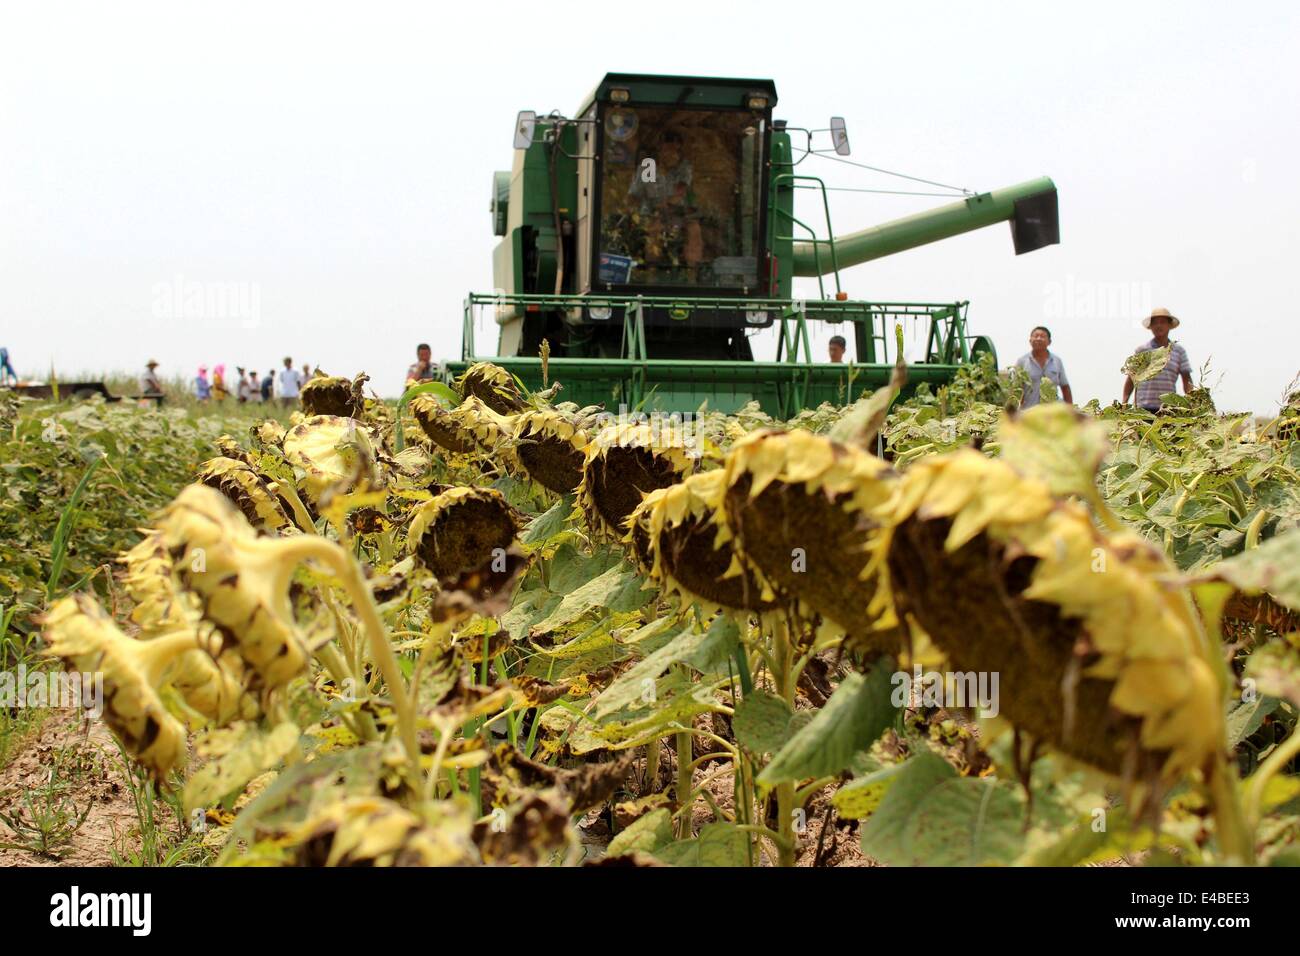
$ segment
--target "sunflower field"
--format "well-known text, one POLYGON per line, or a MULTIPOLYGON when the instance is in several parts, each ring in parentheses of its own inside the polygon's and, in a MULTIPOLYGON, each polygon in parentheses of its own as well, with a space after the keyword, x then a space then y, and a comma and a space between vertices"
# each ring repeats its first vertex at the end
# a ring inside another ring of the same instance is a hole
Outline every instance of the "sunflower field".
POLYGON ((2 407, 4 555, 0 586, 5 646, 32 647, 49 666, 103 677, 103 721, 144 780, 171 799, 208 863, 237 866, 542 865, 647 866, 1300 864, 1300 398, 1271 421, 1217 412, 1208 393, 1168 397, 1161 415, 1048 401, 1020 413, 1018 381, 986 365, 966 369, 948 387, 907 390, 901 369, 892 388, 776 423, 752 405, 730 415, 614 415, 564 402, 562 383, 531 395, 503 370, 485 362, 450 385, 421 385, 396 404, 365 396, 365 378, 313 377, 291 418, 201 419, 168 410, 22 404, 2 407))

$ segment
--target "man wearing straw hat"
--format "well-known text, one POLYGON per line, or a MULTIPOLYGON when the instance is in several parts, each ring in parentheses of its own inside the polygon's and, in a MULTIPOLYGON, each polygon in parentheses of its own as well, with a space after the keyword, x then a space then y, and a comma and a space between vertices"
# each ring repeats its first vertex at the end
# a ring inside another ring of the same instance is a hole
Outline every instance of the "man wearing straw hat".
MULTIPOLYGON (((1172 343, 1168 360, 1163 370, 1152 378, 1136 384, 1136 404, 1140 407, 1152 413, 1158 412, 1162 406, 1161 395, 1177 391, 1177 381, 1181 377, 1185 394, 1190 394, 1193 388, 1190 362, 1182 344, 1172 343)), ((1171 345, 1168 332, 1180 325, 1180 320, 1164 308, 1156 308, 1142 324, 1152 332, 1153 338, 1136 349, 1134 355, 1171 345)), ((1126 377, 1123 394, 1123 403, 1127 404, 1135 388, 1135 384, 1131 377, 1126 377)))

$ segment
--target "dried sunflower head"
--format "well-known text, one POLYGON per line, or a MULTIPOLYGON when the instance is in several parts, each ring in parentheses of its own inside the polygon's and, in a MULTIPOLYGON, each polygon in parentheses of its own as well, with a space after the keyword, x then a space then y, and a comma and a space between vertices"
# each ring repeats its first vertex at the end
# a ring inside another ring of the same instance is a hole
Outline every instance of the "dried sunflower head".
POLYGON ((647 493, 675 484, 695 470, 696 462, 682 432, 671 427, 640 423, 610 425, 600 430, 587 446, 582 482, 578 489, 578 499, 593 533, 620 541, 627 533, 627 520, 647 493))
POLYGON ((452 418, 453 409, 448 408, 441 402, 429 395, 418 395, 408 403, 408 408, 427 437, 437 445, 451 452, 462 454, 473 452, 477 446, 474 435, 467 432, 463 423, 452 418))
POLYGON ((876 601, 877 581, 871 572, 868 546, 877 525, 871 511, 888 498, 895 474, 886 463, 859 449, 803 430, 783 431, 764 430, 748 434, 735 443, 726 459, 722 541, 733 542, 742 564, 770 588, 763 597, 769 600, 775 590, 793 595, 851 636, 851 643, 864 649, 897 650, 897 633, 891 628, 886 606, 876 601))
POLYGON ((575 418, 552 409, 533 409, 520 414, 514 421, 514 449, 522 468, 528 477, 557 494, 573 493, 582 481, 588 437, 575 418))
POLYGON ((300 398, 304 414, 308 416, 322 415, 360 419, 365 409, 363 387, 369 376, 361 374, 351 381, 342 377, 333 377, 322 374, 318 371, 301 389, 300 398))
POLYGON ((184 759, 186 748, 185 729, 164 707, 156 689, 173 660, 196 643, 193 638, 136 642, 122 633, 95 600, 82 593, 56 602, 44 619, 44 632, 48 655, 61 658, 67 670, 102 675, 104 692, 103 717, 128 753, 160 780, 184 759))
POLYGON ((354 419, 334 416, 313 416, 291 428, 284 439, 284 451, 309 499, 318 505, 322 494, 329 490, 345 493, 383 488, 383 481, 371 435, 363 425, 354 419))
POLYGON ((1025 478, 1007 464, 964 450, 923 460, 909 469, 882 511, 891 527, 879 538, 899 612, 912 616, 957 669, 1000 673, 1002 714, 1013 724, 1083 762, 1128 779, 1173 778, 1205 766, 1224 739, 1221 690, 1199 651, 1199 626, 1166 558, 1133 532, 1101 533, 1081 503, 1054 498, 1042 480, 1025 478))
POLYGON ((196 480, 220 492, 239 508, 248 522, 258 530, 270 534, 289 528, 291 524, 277 497, 273 494, 259 475, 245 462, 228 457, 218 457, 203 463, 200 467, 196 480))
POLYGON ((514 542, 519 527, 514 512, 503 496, 493 489, 470 487, 453 487, 417 507, 407 532, 408 549, 440 580, 452 579, 491 565, 494 560, 500 561, 514 542))
POLYGON ((633 513, 626 541, 642 573, 663 584, 668 592, 678 592, 684 601, 698 603, 707 614, 717 607, 765 612, 777 608, 774 599, 763 600, 764 587, 738 560, 728 542, 718 543, 720 529, 714 520, 722 506, 726 476, 720 469, 691 476, 676 484, 650 492, 633 513))
POLYGON ((178 580, 199 598, 203 616, 238 647, 241 656, 268 689, 282 686, 304 669, 309 656, 297 625, 289 598, 289 582, 298 563, 295 539, 259 538, 237 510, 220 493, 201 485, 190 485, 159 515, 159 531, 173 561, 178 580))
POLYGON ((512 375, 501 367, 489 362, 480 362, 472 365, 464 372, 455 386, 463 398, 476 397, 500 415, 512 415, 523 410, 526 404, 512 375))

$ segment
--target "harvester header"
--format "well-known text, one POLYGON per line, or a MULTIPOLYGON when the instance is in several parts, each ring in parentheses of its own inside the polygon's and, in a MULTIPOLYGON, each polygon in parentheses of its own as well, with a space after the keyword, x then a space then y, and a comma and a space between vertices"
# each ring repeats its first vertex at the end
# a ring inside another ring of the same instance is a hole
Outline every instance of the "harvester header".
POLYGON ((494 174, 491 212, 499 242, 493 257, 495 292, 467 298, 461 362, 448 366, 453 375, 480 358, 474 347, 475 317, 490 308, 499 328, 496 361, 531 387, 541 387, 541 342, 547 341, 551 377, 562 382, 573 402, 646 404, 670 411, 692 411, 703 401, 724 412, 756 399, 772 414, 787 415, 823 400, 848 401, 888 380, 893 322, 909 318, 928 321, 930 337, 924 369, 914 366, 910 381, 944 381, 992 343, 965 333, 966 303, 878 303, 849 300, 839 287, 841 269, 999 222, 1010 222, 1017 254, 1059 241, 1055 185, 1046 178, 987 193, 968 193, 950 205, 835 238, 825 184, 797 167, 811 155, 849 152, 847 129, 839 117, 822 129, 797 128, 772 118, 778 95, 772 80, 610 73, 582 102, 574 117, 523 111, 516 120, 514 168, 494 174), (856 350, 851 393, 847 366, 812 361, 807 322, 851 323, 856 350), (749 337, 775 325, 778 335, 777 362, 755 362, 749 337), (796 214, 795 195, 800 191, 820 200, 811 224, 796 214), (818 295, 794 297, 793 279, 817 277, 818 295), (829 149, 814 149, 814 140, 829 133, 829 149))

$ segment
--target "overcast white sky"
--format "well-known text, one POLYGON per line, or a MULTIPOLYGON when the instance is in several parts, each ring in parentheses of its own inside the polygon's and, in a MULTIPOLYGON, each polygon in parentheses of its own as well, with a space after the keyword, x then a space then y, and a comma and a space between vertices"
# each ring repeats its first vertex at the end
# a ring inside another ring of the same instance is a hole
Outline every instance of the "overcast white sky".
MULTIPOLYGON (((1137 321, 1152 306, 1166 306, 1185 321, 1175 333, 1197 367, 1211 359, 1221 407, 1268 413, 1300 366, 1294 274, 1300 236, 1299 7, 1292 4, 1136 3, 630 3, 618 4, 180 3, 6 3, 0 16, 0 336, 21 372, 135 370, 152 355, 168 374, 192 374, 198 363, 263 368, 287 354, 340 375, 366 370, 383 394, 396 394, 417 340, 431 341, 436 359, 459 356, 464 293, 491 290, 490 173, 510 166, 513 115, 521 108, 570 111, 607 70, 772 77, 780 95, 777 115, 794 125, 824 126, 830 114, 846 116, 855 160, 984 191, 1049 174, 1060 188, 1062 245, 1015 258, 1005 224, 848 270, 844 285, 855 299, 971 302, 971 327, 995 338, 1003 365, 1023 353, 1031 325, 1049 324, 1079 400, 1119 397, 1122 359, 1147 337, 1137 321), (256 324, 168 316, 158 287, 180 282, 241 283, 256 306, 256 324)), ((840 233, 923 209, 943 200, 836 193, 832 212, 840 233)), ((858 188, 896 185, 871 173, 824 164, 829 182, 858 188)))

